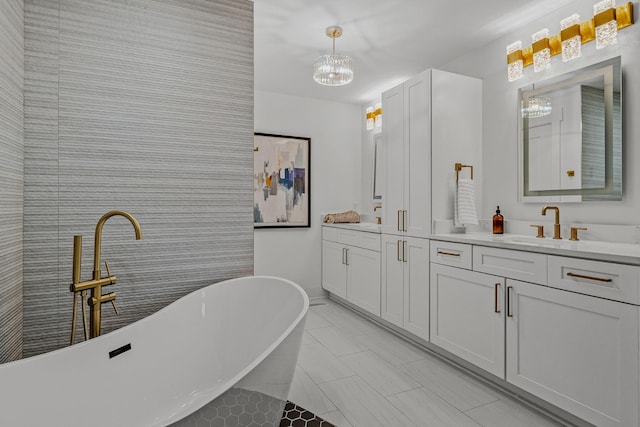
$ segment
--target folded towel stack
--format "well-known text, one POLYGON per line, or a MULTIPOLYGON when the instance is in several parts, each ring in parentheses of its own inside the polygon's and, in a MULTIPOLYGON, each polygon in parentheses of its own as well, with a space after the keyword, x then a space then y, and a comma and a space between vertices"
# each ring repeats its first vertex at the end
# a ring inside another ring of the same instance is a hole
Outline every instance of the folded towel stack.
POLYGON ((472 179, 458 179, 454 204, 454 226, 459 227, 463 227, 467 225, 477 225, 478 221, 475 204, 474 183, 472 179))
POLYGON ((328 214, 324 217, 323 221, 326 223, 360 223, 360 217, 358 213, 352 210, 342 213, 328 214))

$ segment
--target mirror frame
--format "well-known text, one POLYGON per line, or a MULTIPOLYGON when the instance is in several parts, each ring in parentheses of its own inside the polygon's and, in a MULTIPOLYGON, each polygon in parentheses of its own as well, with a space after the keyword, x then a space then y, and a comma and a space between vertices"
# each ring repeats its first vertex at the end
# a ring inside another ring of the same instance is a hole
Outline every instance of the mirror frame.
MULTIPOLYGON (((617 186, 614 179, 614 128, 613 97, 614 87, 619 88, 620 103, 619 125, 622 129, 622 79, 621 56, 613 58, 542 81, 535 84, 535 95, 541 95, 600 75, 604 77, 605 91, 605 186, 600 188, 579 189, 529 190, 527 177, 529 172, 528 157, 528 119, 522 117, 521 109, 524 101, 532 95, 531 85, 519 88, 518 93, 518 132, 519 162, 519 199, 525 202, 576 202, 575 198, 568 198, 562 201, 562 196, 594 196, 580 199, 580 201, 617 201, 622 200, 622 157, 616 166, 619 170, 620 181, 617 186)), ((618 150, 622 151, 622 132, 621 131, 618 150)))

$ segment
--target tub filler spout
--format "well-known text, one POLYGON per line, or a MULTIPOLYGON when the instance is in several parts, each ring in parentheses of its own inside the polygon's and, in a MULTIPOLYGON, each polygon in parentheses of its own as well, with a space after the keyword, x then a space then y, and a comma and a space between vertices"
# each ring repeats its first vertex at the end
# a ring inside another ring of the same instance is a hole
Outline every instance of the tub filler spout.
POLYGON ((124 211, 114 210, 106 213, 98 221, 95 231, 93 273, 92 280, 81 282, 81 258, 82 236, 74 236, 73 275, 70 290, 74 293, 71 344, 74 343, 77 309, 77 293, 81 292, 81 301, 85 301, 87 289, 91 293, 87 301, 90 312, 89 326, 87 326, 87 318, 84 306, 82 304, 82 311, 85 339, 94 338, 100 335, 101 327, 101 307, 103 303, 111 302, 116 313, 120 313, 115 305, 116 293, 102 294, 102 287, 117 283, 117 277, 112 275, 108 263, 104 262, 108 275, 103 278, 101 274, 101 251, 102 231, 105 221, 114 216, 123 216, 131 222, 134 228, 136 240, 140 240, 142 236, 141 228, 135 217, 124 211))

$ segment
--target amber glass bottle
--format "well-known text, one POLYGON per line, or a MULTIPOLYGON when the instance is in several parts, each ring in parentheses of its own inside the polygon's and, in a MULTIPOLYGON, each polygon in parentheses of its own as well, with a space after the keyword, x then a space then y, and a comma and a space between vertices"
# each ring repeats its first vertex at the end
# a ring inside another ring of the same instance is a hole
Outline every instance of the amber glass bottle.
POLYGON ((493 217, 493 234, 503 234, 504 230, 504 223, 503 221, 504 219, 500 212, 499 206, 497 206, 496 213, 493 217))

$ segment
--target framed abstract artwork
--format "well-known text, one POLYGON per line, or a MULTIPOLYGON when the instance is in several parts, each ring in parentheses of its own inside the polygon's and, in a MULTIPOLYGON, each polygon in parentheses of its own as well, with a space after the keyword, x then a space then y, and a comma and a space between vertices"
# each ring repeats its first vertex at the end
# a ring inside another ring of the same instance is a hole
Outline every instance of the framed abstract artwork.
POLYGON ((254 133, 254 228, 281 228, 310 227, 310 138, 259 133, 254 133))

